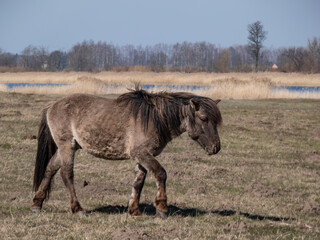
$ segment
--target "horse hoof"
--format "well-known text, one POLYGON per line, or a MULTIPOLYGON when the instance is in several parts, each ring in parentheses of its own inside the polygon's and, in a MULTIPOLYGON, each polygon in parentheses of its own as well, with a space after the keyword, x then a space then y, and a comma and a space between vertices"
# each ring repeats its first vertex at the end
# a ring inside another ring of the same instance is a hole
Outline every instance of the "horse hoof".
POLYGON ((168 212, 164 212, 157 209, 156 212, 156 216, 162 219, 167 219, 168 217, 168 212))
POLYGON ((136 209, 129 209, 128 212, 129 213, 131 217, 136 218, 142 217, 143 216, 141 212, 138 208, 134 208, 136 209))
POLYGON ((142 214, 138 215, 131 215, 132 218, 137 219, 143 218, 145 216, 142 214))
POLYGON ((33 213, 40 214, 41 209, 39 208, 32 207, 30 208, 33 213))
POLYGON ((82 217, 86 217, 88 215, 86 211, 80 211, 76 213, 77 216, 82 217))
POLYGON ((142 218, 143 216, 143 215, 140 211, 138 212, 130 213, 130 216, 133 218, 142 218))

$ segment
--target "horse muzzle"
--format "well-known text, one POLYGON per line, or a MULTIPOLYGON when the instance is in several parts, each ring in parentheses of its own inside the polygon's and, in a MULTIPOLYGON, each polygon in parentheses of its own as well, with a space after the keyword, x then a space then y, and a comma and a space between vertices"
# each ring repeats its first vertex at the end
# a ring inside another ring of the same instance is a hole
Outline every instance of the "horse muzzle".
POLYGON ((220 146, 214 146, 212 147, 208 148, 210 147, 205 147, 205 150, 208 154, 209 155, 217 154, 220 150, 220 146))

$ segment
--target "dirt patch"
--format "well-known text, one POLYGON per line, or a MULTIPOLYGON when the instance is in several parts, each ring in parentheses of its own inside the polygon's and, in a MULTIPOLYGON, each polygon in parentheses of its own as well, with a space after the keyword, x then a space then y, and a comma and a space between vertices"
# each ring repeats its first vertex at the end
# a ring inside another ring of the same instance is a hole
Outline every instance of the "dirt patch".
POLYGON ((224 226, 224 228, 223 228, 225 232, 229 232, 237 234, 240 233, 245 233, 247 231, 248 227, 246 223, 244 222, 231 222, 224 226))
POLYGON ((219 167, 216 167, 212 168, 206 169, 206 171, 208 175, 221 176, 225 176, 229 171, 230 170, 223 168, 219 167))
POLYGON ((276 189, 273 189, 260 183, 253 183, 245 187, 245 190, 249 192, 253 193, 253 195, 260 197, 273 197, 278 195, 279 193, 280 192, 276 189))
POLYGON ((320 202, 316 202, 315 200, 310 200, 312 201, 307 201, 304 205, 304 206, 302 210, 303 213, 312 214, 320 214, 320 202))
POLYGON ((171 234, 176 231, 176 228, 172 226, 167 226, 169 227, 162 227, 159 229, 162 233, 163 231, 163 235, 167 235, 171 234))
POLYGON ((194 195, 205 195, 206 193, 206 187, 204 186, 201 186, 197 187, 188 189, 187 194, 194 195))
POLYGON ((315 129, 311 131, 311 135, 315 137, 320 138, 320 128, 315 128, 315 129))
POLYGON ((202 158, 198 155, 192 154, 193 155, 189 156, 189 160, 196 162, 204 162, 204 159, 202 158))
POLYGON ((192 162, 204 162, 204 159, 200 156, 196 154, 193 154, 189 152, 184 152, 179 154, 165 153, 165 152, 161 154, 161 158, 167 161, 175 163, 184 163, 189 161, 192 162))
POLYGON ((26 135, 22 137, 22 140, 36 140, 37 138, 37 136, 35 135, 26 135))
POLYGON ((186 172, 178 171, 170 171, 170 168, 168 171, 168 176, 177 177, 181 177, 187 174, 184 173, 186 172))
POLYGON ((149 235, 145 232, 141 230, 135 230, 126 228, 124 229, 119 229, 112 233, 112 235, 113 239, 118 240, 137 240, 148 239, 149 237, 149 235))
POLYGON ((309 152, 306 157, 305 160, 307 163, 314 164, 320 164, 320 152, 318 151, 311 151, 313 152, 309 152))
POLYGON ((79 193, 85 193, 90 195, 112 193, 117 193, 118 191, 113 183, 103 182, 92 182, 85 180, 80 184, 77 184, 76 189, 78 189, 79 193))
POLYGON ((21 145, 16 145, 12 146, 13 150, 13 151, 17 152, 22 153, 30 151, 31 147, 23 144, 19 144, 21 145))
POLYGON ((174 155, 166 156, 166 159, 169 159, 170 162, 170 158, 173 163, 179 163, 177 164, 184 162, 189 159, 187 155, 183 154, 181 154, 178 156, 179 155, 174 155))
POLYGON ((19 111, 11 111, 10 113, 4 114, 0 114, 0 118, 7 117, 19 117, 24 115, 19 111))

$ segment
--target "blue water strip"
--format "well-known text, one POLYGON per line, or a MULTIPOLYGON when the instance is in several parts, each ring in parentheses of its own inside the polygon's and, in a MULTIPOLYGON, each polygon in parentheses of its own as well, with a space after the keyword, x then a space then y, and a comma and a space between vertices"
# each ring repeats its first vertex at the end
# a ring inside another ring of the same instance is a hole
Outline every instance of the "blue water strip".
MULTIPOLYGON (((193 85, 174 85, 166 84, 162 85, 150 84, 145 84, 141 86, 143 89, 151 91, 157 88, 161 88, 168 89, 174 91, 191 91, 204 90, 208 90, 212 88, 211 86, 193 85)), ((8 90, 11 90, 18 87, 58 87, 67 86, 71 84, 49 83, 4 83, 8 90)), ((271 90, 274 91, 286 90, 290 92, 298 92, 302 93, 307 92, 316 93, 320 92, 320 86, 316 87, 293 86, 292 86, 282 86, 278 87, 272 87, 271 90)), ((106 88, 111 87, 115 87, 114 83, 112 86, 110 86, 106 85, 106 88)), ((121 84, 116 84, 117 88, 121 86, 121 84)))
POLYGON ((275 91, 282 90, 286 90, 290 92, 299 92, 301 93, 306 92, 315 93, 320 92, 320 86, 318 87, 313 87, 297 86, 283 86, 279 87, 273 87, 272 90, 275 91))
POLYGON ((58 87, 70 85, 71 84, 62 84, 46 83, 4 83, 4 84, 7 88, 8 89, 10 90, 14 88, 21 87, 58 87))

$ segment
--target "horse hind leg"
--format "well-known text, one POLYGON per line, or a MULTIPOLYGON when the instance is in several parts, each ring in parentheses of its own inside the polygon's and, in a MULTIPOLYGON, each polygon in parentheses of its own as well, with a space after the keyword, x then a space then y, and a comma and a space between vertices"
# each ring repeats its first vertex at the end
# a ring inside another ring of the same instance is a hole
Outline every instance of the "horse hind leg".
POLYGON ((45 172, 44 177, 42 180, 40 185, 33 199, 33 204, 31 208, 32 212, 39 213, 42 207, 42 205, 45 199, 50 197, 49 196, 52 180, 54 176, 60 168, 60 160, 59 156, 56 152, 52 157, 49 162, 45 172))
POLYGON ((61 159, 61 168, 60 173, 64 183, 68 190, 70 195, 70 202, 72 213, 74 213, 80 215, 85 215, 85 212, 81 206, 77 198, 74 186, 74 155, 75 151, 71 146, 69 147, 65 147, 59 151, 59 152, 61 159))
POLYGON ((142 188, 143 188, 147 172, 147 170, 138 163, 137 163, 135 168, 135 172, 136 176, 133 183, 131 198, 129 202, 129 208, 128 210, 130 215, 133 216, 140 216, 142 215, 139 209, 139 204, 142 188))

